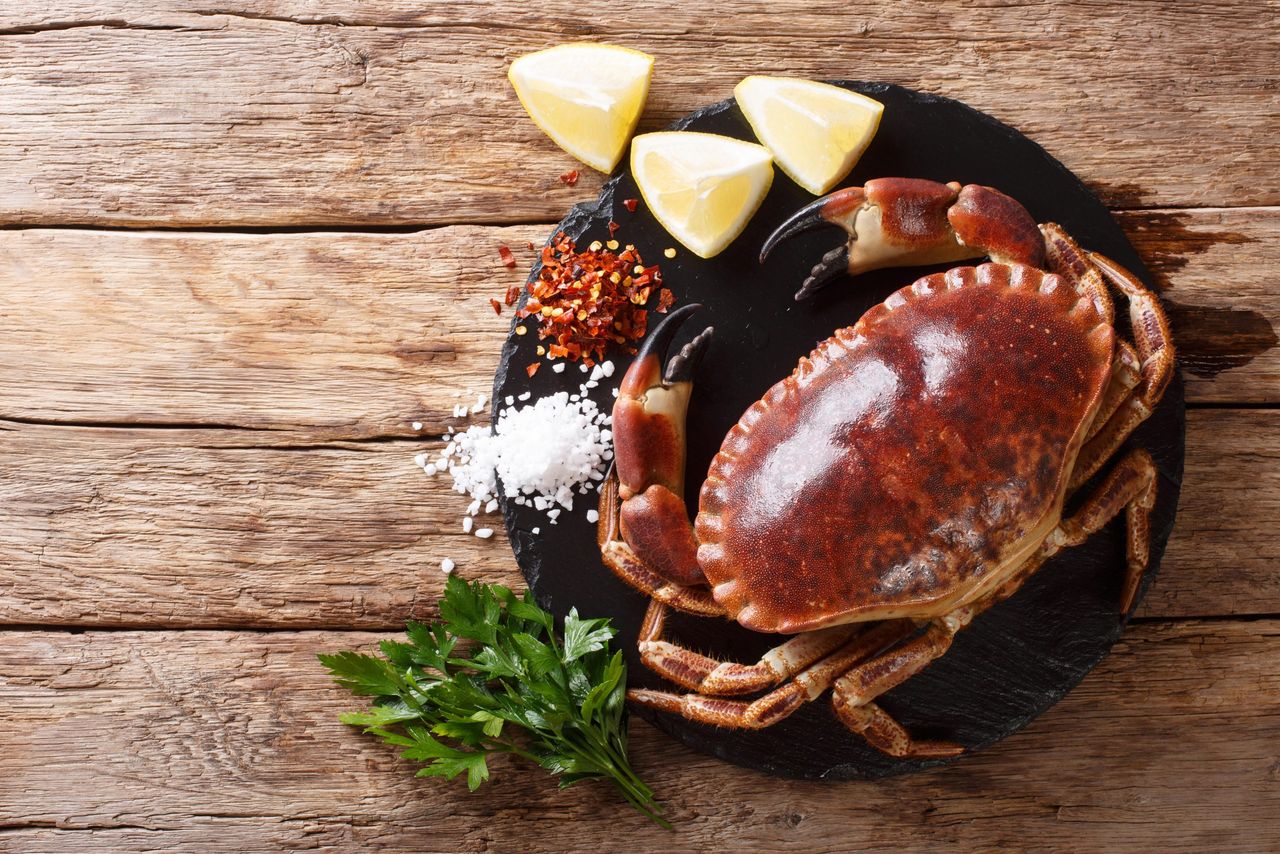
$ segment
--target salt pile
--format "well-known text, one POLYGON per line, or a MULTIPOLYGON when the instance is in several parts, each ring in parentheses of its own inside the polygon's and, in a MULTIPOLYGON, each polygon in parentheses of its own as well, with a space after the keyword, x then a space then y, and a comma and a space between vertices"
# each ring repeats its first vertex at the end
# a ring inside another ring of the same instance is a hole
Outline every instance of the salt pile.
MULTIPOLYGON (((540 399, 529 405, 510 405, 500 410, 495 427, 473 425, 466 430, 441 437, 449 442, 438 459, 432 462, 425 453, 416 455, 415 462, 429 473, 449 471, 455 491, 472 497, 462 529, 472 533, 472 516, 497 511, 499 492, 516 504, 545 512, 552 525, 563 511, 573 511, 575 495, 583 495, 603 479, 613 455, 610 414, 601 411, 587 395, 587 385, 583 385, 577 395, 562 391, 540 399)), ((474 532, 479 537, 492 536, 492 529, 482 527, 474 532)))

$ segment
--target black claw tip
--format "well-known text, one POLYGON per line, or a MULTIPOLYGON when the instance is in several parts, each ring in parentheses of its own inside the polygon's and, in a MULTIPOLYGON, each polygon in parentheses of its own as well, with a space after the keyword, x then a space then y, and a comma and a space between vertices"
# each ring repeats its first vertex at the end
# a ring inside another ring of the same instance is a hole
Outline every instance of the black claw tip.
POLYGON ((706 351, 713 336, 714 328, 709 326, 681 348, 668 362, 664 376, 664 383, 669 384, 691 380, 696 369, 706 351))
POLYGON ((823 207, 827 200, 825 196, 813 202, 798 211, 776 228, 763 244, 759 257, 760 263, 764 263, 771 251, 781 242, 793 236, 820 227, 837 225, 823 216, 823 207))
POLYGON ((636 361, 640 361, 652 355, 660 359, 664 358, 669 345, 686 319, 702 308, 701 304, 694 303, 683 306, 670 312, 653 330, 645 340, 636 356, 636 361))
POLYGON ((847 244, 827 252, 812 269, 809 275, 795 295, 795 300, 800 301, 806 299, 826 284, 848 270, 849 256, 849 250, 847 244))

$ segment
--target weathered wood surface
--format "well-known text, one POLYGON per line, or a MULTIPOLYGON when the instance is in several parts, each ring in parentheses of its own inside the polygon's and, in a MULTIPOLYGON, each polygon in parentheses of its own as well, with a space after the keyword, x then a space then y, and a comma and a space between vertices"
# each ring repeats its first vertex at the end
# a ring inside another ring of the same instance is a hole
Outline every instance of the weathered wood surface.
POLYGON ((1276 2, 906 4, 787 0, 765 4, 617 3, 588 10, 571 2, 354 0, 67 0, 0 3, 0 227, 0 305, 0 626, 0 818, 0 851, 563 850, 1099 850, 1280 850, 1280 553, 1270 532, 1280 511, 1280 363, 1275 353, 1280 260, 1280 25, 1276 2), (512 56, 579 37, 650 50, 659 60, 644 130, 727 95, 742 74, 760 72, 883 79, 963 99, 1028 133, 1100 191, 1162 284, 1195 407, 1189 418, 1187 470, 1179 519, 1159 579, 1118 649, 1065 700, 1023 732, 952 768, 869 785, 780 782, 697 755, 637 723, 635 763, 670 802, 678 834, 650 829, 601 789, 558 790, 537 771, 501 767, 485 796, 410 776, 411 768, 333 720, 352 700, 331 686, 311 654, 366 643, 404 618, 431 613, 446 554, 471 576, 520 584, 507 544, 462 534, 459 497, 412 467, 417 419, 438 435, 459 393, 487 392, 509 317, 495 318, 486 300, 523 275, 500 267, 495 247, 539 242, 572 202, 593 198, 602 179, 586 170, 575 189, 556 180, 573 163, 526 121, 503 76, 512 56), (403 228, 396 233, 157 233, 30 229, 25 225, 403 228))
POLYGON ((1274 205, 1280 202, 1275 3, 1146 3, 1137 8, 1111 2, 1002 3, 978 6, 794 1, 724 7, 671 1, 591 7, 570 0, 425 3, 289 2, 74 2, 15 0, 0 11, 0 222, 159 225, 511 222, 555 220, 572 197, 593 194, 600 177, 589 174, 574 192, 556 180, 573 163, 525 120, 503 74, 513 56, 572 38, 612 41, 653 52, 658 65, 643 129, 654 129, 710 101, 726 98, 742 75, 761 71, 886 80, 959 98, 1024 130, 1092 184, 1112 206, 1274 205))
MULTIPOLYGON (((392 627, 432 606, 443 585, 439 561, 450 556, 467 575, 523 586, 502 533, 488 541, 463 533, 460 522, 467 500, 450 490, 447 476, 427 477, 411 463, 418 442, 316 443, 268 433, 216 430, 132 430, 0 424, 0 505, 6 508, 0 543, 0 625, 392 627)), ((1280 550, 1272 528, 1280 510, 1280 414, 1270 410, 1192 410, 1189 420, 1186 475, 1177 525, 1158 579, 1139 613, 1148 617, 1280 613, 1280 550)))
POLYGON ((15 851, 243 851, 308 849, 450 851, 786 851, 1015 850, 1274 851, 1280 844, 1280 621, 1135 625, 1113 654, 1066 699, 1019 734, 950 768, 865 785, 774 780, 690 752, 643 724, 635 724, 635 764, 666 800, 679 830, 673 834, 646 825, 604 788, 588 787, 560 792, 542 772, 499 765, 487 793, 469 796, 460 781, 418 780, 388 749, 337 724, 334 716, 357 702, 329 684, 313 653, 369 643, 376 636, 350 633, 107 633, 9 632, 0 650, 0 847, 15 851))
MULTIPOLYGON (((413 419, 442 433, 460 393, 488 392, 510 315, 495 316, 487 300, 523 278, 529 240, 541 245, 552 225, 500 228, 452 227, 401 234, 167 234, 35 229, 0 231, 0 417, 52 421, 234 426, 306 432, 318 437, 410 436, 413 419), (496 254, 499 244, 510 245, 522 263, 515 272, 502 267, 496 254)), ((1274 328, 1280 319, 1280 210, 1250 209, 1126 212, 1121 221, 1158 276, 1170 305, 1192 401, 1280 401, 1280 357, 1274 328)))

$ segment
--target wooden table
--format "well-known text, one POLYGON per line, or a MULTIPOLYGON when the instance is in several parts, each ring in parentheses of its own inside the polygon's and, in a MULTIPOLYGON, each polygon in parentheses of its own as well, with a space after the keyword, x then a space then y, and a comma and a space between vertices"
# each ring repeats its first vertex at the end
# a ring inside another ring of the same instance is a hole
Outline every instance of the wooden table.
POLYGON ((882 2, 660 2, 252 0, 12 0, 0 8, 0 633, 0 849, 7 851, 251 851, 308 848, 447 851, 714 850, 803 851, 1018 848, 1275 851, 1280 845, 1280 546, 1280 359, 1274 327, 1280 311, 1280 29, 1276 2, 905 4, 882 2), (651 828, 600 787, 559 792, 540 771, 500 766, 485 794, 411 777, 411 768, 334 720, 354 702, 329 684, 313 653, 366 644, 431 611, 446 554, 469 576, 521 584, 507 543, 462 534, 460 497, 415 470, 410 458, 446 426, 457 396, 487 391, 507 325, 486 302, 523 274, 500 267, 496 247, 540 241, 572 202, 593 198, 602 180, 587 171, 573 189, 557 180, 573 164, 525 119, 503 75, 514 55, 583 37, 650 50, 658 62, 644 130, 728 95, 738 78, 753 71, 888 80, 966 100, 1030 134, 1098 190, 1156 274, 1173 315, 1191 400, 1183 506, 1159 579, 1116 652, 1064 701, 1016 736, 951 767, 868 785, 779 781, 693 753, 640 722, 634 726, 634 763, 666 799, 678 833, 651 828))

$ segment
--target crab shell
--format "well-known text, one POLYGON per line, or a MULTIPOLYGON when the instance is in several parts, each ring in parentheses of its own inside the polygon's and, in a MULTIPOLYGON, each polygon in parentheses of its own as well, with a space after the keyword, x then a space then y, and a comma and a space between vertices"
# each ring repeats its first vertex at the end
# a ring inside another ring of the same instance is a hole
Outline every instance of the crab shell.
POLYGON ((1060 277, 1027 266, 990 263, 927 276, 870 309, 854 326, 839 330, 747 410, 726 437, 702 487, 696 525, 699 563, 717 599, 739 623, 755 631, 792 633, 845 623, 908 616, 919 620, 942 615, 988 593, 1035 549, 1058 522, 1071 471, 1109 379, 1115 332, 1091 301, 1060 277))

